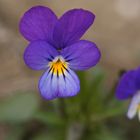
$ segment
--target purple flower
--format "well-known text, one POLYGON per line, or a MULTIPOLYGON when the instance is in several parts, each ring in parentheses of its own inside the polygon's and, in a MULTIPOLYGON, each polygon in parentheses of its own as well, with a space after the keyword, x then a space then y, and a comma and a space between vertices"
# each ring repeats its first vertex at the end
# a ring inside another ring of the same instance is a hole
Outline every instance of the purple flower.
POLYGON ((86 40, 79 40, 82 36, 93 23, 95 16, 90 12, 86 10, 80 9, 73 9, 65 13, 58 19, 56 15, 49 8, 41 6, 37 6, 28 10, 23 16, 20 22, 20 31, 22 34, 30 43, 26 49, 24 55, 24 60, 27 65, 31 68, 35 70, 45 70, 45 72, 40 79, 39 84, 39 89, 43 97, 49 100, 59 97, 67 97, 76 95, 80 89, 79 80, 77 76, 72 69, 77 70, 85 70, 97 64, 100 58, 100 52, 94 43, 86 40))
POLYGON ((131 100, 131 101, 128 111, 127 115, 129 119, 132 119, 136 114, 137 112, 138 114, 139 120, 140 118, 140 68, 137 69, 133 70, 131 70, 129 71, 124 74, 123 75, 120 80, 117 87, 116 92, 116 97, 120 100, 125 100, 130 98, 131 100))

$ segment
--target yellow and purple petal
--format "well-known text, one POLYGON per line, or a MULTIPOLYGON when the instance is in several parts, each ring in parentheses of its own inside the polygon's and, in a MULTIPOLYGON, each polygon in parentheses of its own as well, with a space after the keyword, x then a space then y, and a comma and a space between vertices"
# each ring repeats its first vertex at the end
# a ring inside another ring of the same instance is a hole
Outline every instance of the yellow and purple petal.
POLYGON ((86 10, 82 9, 74 9, 65 13, 58 21, 54 29, 54 42, 56 47, 60 49, 61 48, 67 47, 67 46, 72 44, 76 41, 80 39, 82 36, 93 23, 95 16, 94 14, 86 10))
POLYGON ((32 41, 26 49, 24 53, 24 60, 27 65, 32 69, 36 70, 40 70, 47 69, 49 67, 48 64, 51 61, 55 58, 58 54, 57 50, 51 46, 51 45, 44 41, 34 41, 33 43, 32 41))
POLYGON ((31 41, 40 40, 44 40, 50 42, 52 42, 53 32, 55 24, 56 26, 57 18, 55 14, 54 14, 52 10, 47 7, 41 6, 36 6, 34 7, 33 7, 26 12, 25 13, 21 19, 19 27, 20 29, 21 34, 28 40, 31 41))
POLYGON ((74 96, 79 92, 80 88, 79 80, 76 74, 70 69, 65 70, 61 73, 55 73, 55 72, 48 69, 48 71, 44 73, 39 82, 39 89, 41 94, 45 99, 50 100, 57 98, 62 98, 67 97, 74 96))
POLYGON ((98 48, 97 48, 95 43, 88 41, 84 40, 80 40, 82 41, 79 41, 72 45, 63 49, 61 54, 64 58, 69 63, 69 67, 75 70, 85 70, 90 68, 94 66, 99 62, 101 55, 101 54, 98 48))

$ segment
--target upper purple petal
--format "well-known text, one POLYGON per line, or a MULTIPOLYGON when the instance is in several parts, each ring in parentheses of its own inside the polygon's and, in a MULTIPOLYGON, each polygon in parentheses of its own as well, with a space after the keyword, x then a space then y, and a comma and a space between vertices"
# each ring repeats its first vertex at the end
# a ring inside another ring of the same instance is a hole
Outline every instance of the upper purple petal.
POLYGON ((35 70, 39 70, 46 69, 48 68, 48 64, 50 60, 54 59, 56 55, 57 57, 58 53, 51 45, 44 41, 34 41, 33 43, 32 41, 26 49, 24 53, 24 60, 27 65, 31 68, 35 70))
POLYGON ((116 97, 121 100, 124 100, 129 98, 133 96, 137 92, 138 88, 136 84, 137 78, 137 72, 136 70, 133 70, 126 72, 121 78, 117 86, 116 93, 116 97))
POLYGON ((47 7, 41 6, 36 6, 30 9, 26 12, 25 13, 21 19, 19 27, 20 29, 21 34, 28 40, 30 41, 41 40, 45 40, 49 42, 52 42, 52 38, 53 32, 54 27, 57 21, 57 17, 56 16, 53 12, 52 10, 47 7))
POLYGON ((94 20, 95 16, 94 14, 86 10, 80 9, 74 9, 65 13, 58 21, 55 27, 54 32, 54 42, 56 47, 60 49, 72 44, 73 43, 81 38, 82 36, 92 24, 94 20))
POLYGON ((67 61, 69 62, 69 67, 76 70, 85 70, 90 68, 98 63, 100 59, 101 55, 99 50, 94 43, 89 41, 83 40, 81 40, 74 44, 63 49, 62 51, 62 55, 66 60, 67 61))

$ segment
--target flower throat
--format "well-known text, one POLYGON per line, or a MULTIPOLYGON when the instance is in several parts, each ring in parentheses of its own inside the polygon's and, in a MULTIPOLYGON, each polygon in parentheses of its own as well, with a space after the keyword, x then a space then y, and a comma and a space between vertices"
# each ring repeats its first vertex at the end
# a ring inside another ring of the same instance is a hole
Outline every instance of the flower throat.
POLYGON ((58 56, 53 60, 53 61, 49 63, 50 71, 52 74, 59 76, 63 74, 63 76, 66 70, 67 72, 68 64, 63 58, 64 57, 58 56))

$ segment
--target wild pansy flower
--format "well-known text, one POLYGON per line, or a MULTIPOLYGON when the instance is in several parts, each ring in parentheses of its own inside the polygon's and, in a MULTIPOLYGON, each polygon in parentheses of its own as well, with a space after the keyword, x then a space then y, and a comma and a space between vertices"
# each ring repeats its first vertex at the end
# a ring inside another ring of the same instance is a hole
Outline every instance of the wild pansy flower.
POLYGON ((134 117, 137 113, 138 115, 139 121, 140 119, 140 68, 137 69, 133 70, 131 70, 129 71, 124 74, 123 75, 121 78, 117 87, 116 93, 116 97, 121 100, 125 100, 130 98, 131 100, 131 101, 128 111, 127 115, 129 119, 135 118, 134 117))
POLYGON ((79 40, 82 36, 93 23, 95 16, 90 12, 86 10, 80 9, 73 9, 65 13, 58 19, 56 15, 54 14, 52 10, 47 7, 41 6, 37 6, 30 9, 25 13, 21 19, 20 24, 20 31, 22 34, 30 43, 26 49, 24 55, 24 60, 27 65, 31 68, 35 70, 45 70, 45 72, 40 79, 39 84, 39 89, 43 97, 49 100, 59 97, 67 97, 76 95, 80 89, 79 80, 76 74, 71 70, 85 70, 97 64, 100 58, 100 50, 96 47, 95 43, 85 40, 79 40))

